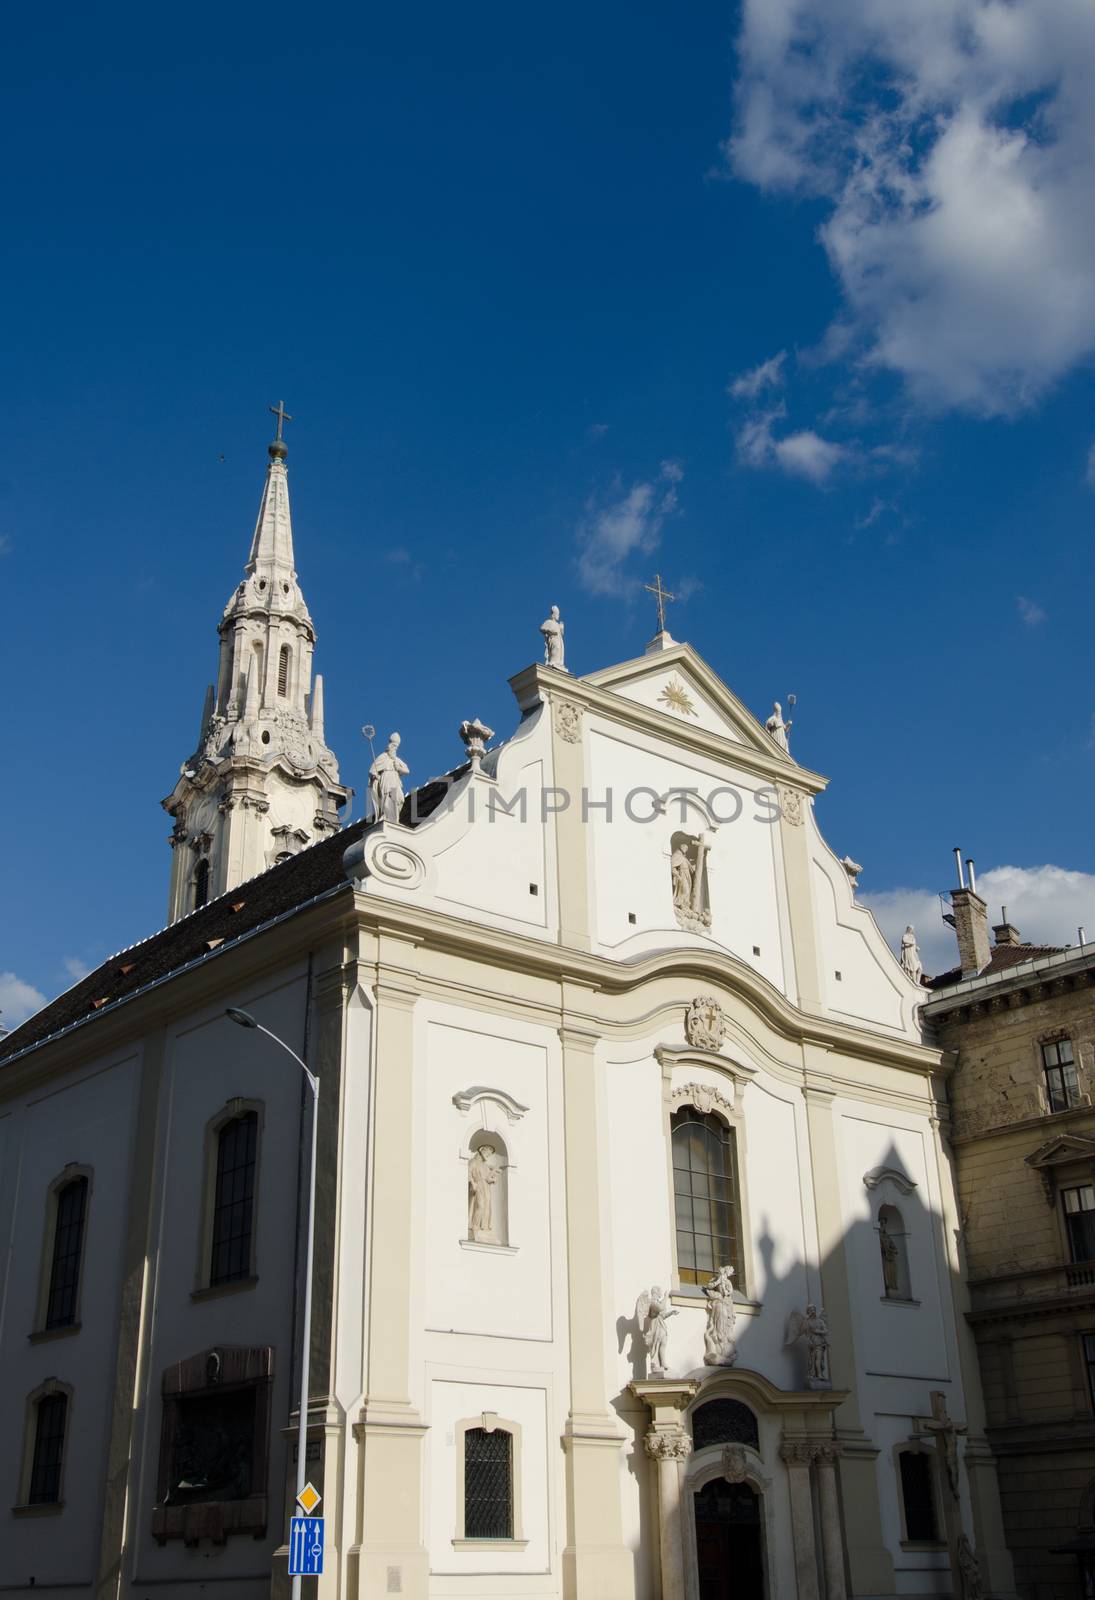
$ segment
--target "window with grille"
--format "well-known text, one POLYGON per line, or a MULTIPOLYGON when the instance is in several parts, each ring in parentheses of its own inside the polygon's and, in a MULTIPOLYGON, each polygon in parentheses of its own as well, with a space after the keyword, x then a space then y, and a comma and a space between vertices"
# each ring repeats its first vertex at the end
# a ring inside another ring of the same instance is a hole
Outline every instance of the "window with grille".
POLYGON ((82 1176, 64 1184, 57 1193, 51 1268, 44 1327, 51 1329, 70 1326, 75 1322, 77 1306, 88 1189, 88 1179, 82 1176))
POLYGON ((1062 1190, 1062 1198, 1071 1259, 1075 1262, 1095 1261, 1095 1188, 1090 1184, 1062 1190))
POLYGON ((209 896, 209 888, 210 868, 208 859, 203 857, 199 860, 195 870, 194 883, 194 909, 198 909, 207 903, 209 896))
POLYGON ((939 1538, 936 1516, 932 1457, 926 1452, 903 1451, 899 1457, 901 1487, 904 1511, 906 1541, 911 1542, 938 1542, 939 1538))
POLYGON ((211 1286, 246 1278, 251 1273, 251 1254, 258 1123, 257 1113, 250 1111, 226 1123, 218 1134, 210 1277, 211 1286))
POLYGON ((703 1284, 722 1265, 734 1266, 737 1288, 744 1289, 741 1248, 735 1132, 717 1114, 702 1115, 695 1107, 687 1106, 673 1114, 671 1125, 678 1270, 681 1284, 703 1284))
POLYGON ((720 1398, 705 1403, 697 1408, 692 1417, 693 1448, 697 1451, 713 1444, 741 1443, 759 1450, 759 1440, 757 1420, 751 1409, 742 1402, 727 1398, 720 1398))
POLYGON ((1048 1106, 1051 1113, 1064 1111, 1080 1104, 1081 1100, 1071 1040, 1063 1039, 1041 1045, 1044 1076, 1048 1106))
POLYGON ((277 692, 280 697, 287 697, 290 663, 290 649, 288 645, 282 645, 279 655, 277 692))
POLYGON ((464 1435, 464 1537, 468 1539, 512 1539, 514 1522, 513 1493, 513 1437, 507 1430, 497 1427, 490 1430, 483 1428, 468 1428, 464 1435))
POLYGON ((64 1393, 53 1393, 41 1397, 36 1406, 34 1446, 28 1497, 28 1504, 54 1504, 60 1501, 61 1476, 68 1400, 64 1393))

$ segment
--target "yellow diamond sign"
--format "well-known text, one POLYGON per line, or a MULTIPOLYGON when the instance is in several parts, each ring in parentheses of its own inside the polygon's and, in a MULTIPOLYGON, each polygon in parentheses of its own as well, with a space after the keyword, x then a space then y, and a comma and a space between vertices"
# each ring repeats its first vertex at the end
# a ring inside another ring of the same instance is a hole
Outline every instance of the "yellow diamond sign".
POLYGON ((319 1504, 322 1497, 309 1481, 296 1498, 298 1504, 301 1508, 305 1515, 311 1515, 319 1504))

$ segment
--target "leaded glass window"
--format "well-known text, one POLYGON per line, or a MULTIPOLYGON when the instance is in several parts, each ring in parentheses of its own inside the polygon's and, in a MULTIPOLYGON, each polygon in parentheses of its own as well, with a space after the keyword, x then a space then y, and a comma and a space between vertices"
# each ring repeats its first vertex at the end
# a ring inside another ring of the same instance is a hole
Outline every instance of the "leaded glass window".
POLYGON ((66 1393, 56 1392, 42 1397, 36 1404, 35 1435, 28 1499, 29 1504, 54 1504, 60 1501, 61 1476, 68 1402, 66 1393))
POLYGON ((734 1266, 738 1288, 744 1288, 741 1254, 739 1203, 735 1136, 728 1124, 715 1114, 702 1115, 695 1107, 687 1106, 673 1114, 671 1125, 678 1270, 681 1284, 703 1284, 719 1267, 726 1265, 734 1266))
POLYGON ((899 1457, 901 1485, 904 1511, 906 1540, 913 1543, 938 1542, 938 1533, 931 1456, 925 1452, 903 1451, 899 1457))
POLYGON ((756 1417, 750 1408, 738 1400, 719 1398, 700 1405, 692 1415, 693 1446, 697 1451, 709 1445, 739 1443, 759 1449, 758 1427, 756 1417))
POLYGON ((496 1427, 488 1431, 484 1428, 468 1428, 464 1435, 464 1537, 470 1539, 513 1539, 513 1438, 507 1430, 496 1427))
POLYGON ((54 1234, 49 1287, 44 1326, 48 1329, 70 1326, 75 1322, 82 1254, 88 1185, 87 1177, 78 1177, 64 1184, 57 1193, 54 1234))
POLYGON ((215 1285, 239 1280, 250 1275, 254 1193, 257 1146, 257 1114, 252 1111, 231 1120, 219 1131, 213 1219, 210 1284, 215 1285))
POLYGON ((1051 1113, 1062 1112, 1080 1104, 1080 1093, 1073 1053, 1072 1043, 1068 1038, 1041 1045, 1048 1107, 1051 1113))

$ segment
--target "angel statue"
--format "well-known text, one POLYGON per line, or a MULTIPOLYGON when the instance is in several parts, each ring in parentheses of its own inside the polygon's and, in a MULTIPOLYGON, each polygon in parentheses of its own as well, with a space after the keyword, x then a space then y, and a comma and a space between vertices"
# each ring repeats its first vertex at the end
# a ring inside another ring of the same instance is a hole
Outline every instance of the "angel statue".
POLYGON ((807 1353, 807 1387, 812 1388, 829 1387, 831 1382, 829 1363, 829 1329, 822 1310, 815 1303, 809 1303, 804 1313, 793 1311, 790 1317, 785 1348, 805 1338, 807 1353))
POLYGON ((736 1317, 734 1301, 734 1268, 728 1265, 720 1267, 703 1289, 707 1302, 707 1324, 704 1337, 705 1366, 733 1365, 737 1357, 737 1348, 734 1336, 736 1317))
POLYGON ((635 1317, 641 1329, 648 1354, 648 1370, 650 1376, 664 1376, 668 1333, 667 1319, 679 1313, 670 1307, 669 1295, 658 1286, 654 1286, 648 1291, 643 1291, 636 1304, 635 1317))

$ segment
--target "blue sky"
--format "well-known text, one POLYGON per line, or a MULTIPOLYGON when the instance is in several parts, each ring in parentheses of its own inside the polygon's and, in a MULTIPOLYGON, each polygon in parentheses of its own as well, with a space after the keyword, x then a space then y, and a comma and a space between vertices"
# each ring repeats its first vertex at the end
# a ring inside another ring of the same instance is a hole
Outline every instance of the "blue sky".
MULTIPOLYGON (((270 401, 286 399, 297 563, 318 631, 331 743, 358 789, 368 768, 359 725, 399 728, 415 780, 459 759, 458 722, 477 714, 504 733, 515 719, 506 679, 539 654, 538 623, 554 601, 567 621, 568 663, 579 673, 640 653, 654 622, 640 582, 657 568, 685 596, 670 620, 757 713, 796 692, 794 753, 833 779, 818 815, 829 840, 858 859, 888 927, 950 883, 950 846, 959 841, 1005 890, 1024 933, 1067 940, 1094 911, 1091 489, 1086 469, 1095 429, 1095 233, 1089 205, 1095 115, 1087 107, 1095 24, 1068 0, 1020 1, 1004 34, 984 0, 926 0, 917 27, 897 26, 903 7, 801 0, 680 8, 611 0, 597 7, 220 7, 27 10, 9 17, 0 72, 6 150, 3 280, 5 434, 0 493, 6 705, 0 1001, 7 1020, 163 921, 169 865, 168 820, 159 805, 191 747, 216 655, 216 621, 244 563, 264 471, 270 401)), ((921 941, 944 961, 935 921, 921 941)))

